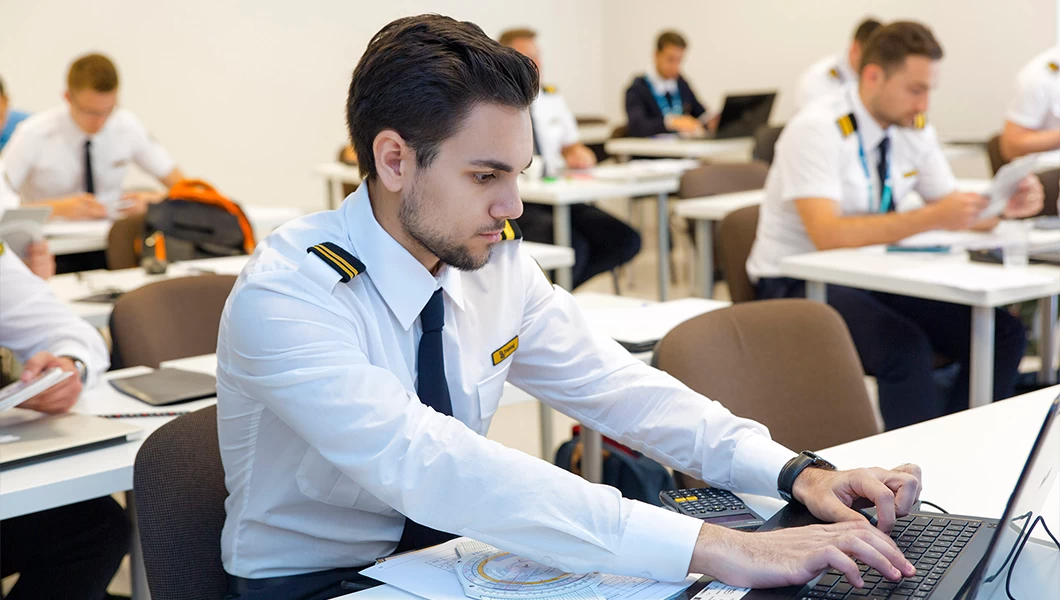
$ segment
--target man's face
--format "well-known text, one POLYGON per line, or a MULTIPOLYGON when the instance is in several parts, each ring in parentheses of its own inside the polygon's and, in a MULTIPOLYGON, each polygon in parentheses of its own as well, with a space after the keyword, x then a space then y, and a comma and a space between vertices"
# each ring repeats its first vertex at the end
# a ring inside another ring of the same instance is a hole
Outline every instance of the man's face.
POLYGON ((402 192, 399 218, 405 233, 444 263, 465 271, 477 270, 488 262, 494 245, 499 241, 506 220, 518 218, 523 211, 516 181, 519 173, 528 166, 532 157, 532 133, 529 112, 491 104, 480 104, 471 110, 462 128, 441 144, 431 165, 425 169, 416 168, 411 187, 402 192))
POLYGON ((106 92, 100 92, 90 89, 84 89, 75 91, 68 91, 65 96, 71 108, 71 116, 80 129, 87 135, 94 135, 102 129, 117 105, 117 90, 106 92))
POLYGON ((0 130, 5 126, 6 121, 8 109, 8 100, 6 96, 0 94, 0 130))
POLYGON ((936 87, 938 79, 938 62, 927 57, 914 55, 906 58, 904 63, 888 75, 877 65, 868 65, 862 75, 862 80, 868 87, 871 106, 867 106, 877 119, 889 124, 905 127, 912 127, 916 116, 928 110, 930 92, 936 87))
POLYGON ((541 71, 540 54, 536 39, 532 38, 517 38, 511 42, 511 47, 520 53, 534 61, 540 75, 541 71))
POLYGON ((658 74, 664 79, 673 79, 679 76, 681 63, 683 59, 685 51, 684 49, 674 45, 665 45, 661 51, 657 51, 655 55, 655 64, 658 74))

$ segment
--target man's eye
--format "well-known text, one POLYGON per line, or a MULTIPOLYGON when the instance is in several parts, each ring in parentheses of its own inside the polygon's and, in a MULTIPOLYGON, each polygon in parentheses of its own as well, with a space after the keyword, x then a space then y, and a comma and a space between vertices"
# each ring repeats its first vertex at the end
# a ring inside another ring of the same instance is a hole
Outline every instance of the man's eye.
POLYGON ((495 174, 491 173, 478 173, 474 175, 474 177, 477 183, 484 184, 495 178, 495 174))

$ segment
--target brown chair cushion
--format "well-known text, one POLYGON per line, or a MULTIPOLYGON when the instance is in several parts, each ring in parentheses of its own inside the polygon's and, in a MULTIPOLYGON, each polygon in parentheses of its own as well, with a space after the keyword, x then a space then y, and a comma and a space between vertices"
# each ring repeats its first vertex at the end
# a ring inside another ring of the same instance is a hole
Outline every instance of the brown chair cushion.
POLYGON ((157 368, 162 361, 216 352, 218 328, 223 307, 236 279, 233 275, 201 275, 160 281, 126 293, 115 304, 110 320, 110 330, 113 344, 112 355, 112 369, 141 365, 157 368))
POLYGON ((749 206, 730 213, 723 219, 718 228, 718 240, 720 263, 724 277, 728 284, 731 298, 734 303, 748 302, 757 299, 757 293, 746 272, 746 263, 755 240, 759 214, 759 206, 749 206))
POLYGON ((679 198, 694 198, 759 189, 764 186, 769 167, 764 163, 755 161, 748 163, 714 163, 701 166, 687 172, 682 176, 678 193, 679 198))
POLYGON ((219 599, 225 596, 227 577, 222 565, 220 540, 226 514, 224 503, 227 496, 224 473, 219 450, 216 407, 209 407, 181 417, 164 425, 146 439, 137 454, 134 466, 134 493, 141 545, 150 594, 154 600, 180 600, 219 599))
POLYGON ((761 161, 770 166, 774 157, 776 143, 783 129, 783 126, 776 126, 762 125, 757 128, 753 134, 754 142, 754 146, 752 152, 752 157, 756 160, 761 161))
POLYGON ((112 270, 138 267, 140 263, 140 251, 139 244, 144 236, 145 230, 145 214, 138 214, 125 217, 114 222, 109 232, 107 247, 105 252, 107 269, 112 270))
POLYGON ((1000 135, 995 135, 987 141, 986 147, 991 169, 993 174, 996 174, 1001 167, 1009 161, 1005 160, 1000 149, 1000 135))
POLYGON ((1058 194, 1060 194, 1060 169, 1051 169, 1037 174, 1043 186, 1044 192, 1044 205, 1038 216, 1058 216, 1058 194))
POLYGON ((836 311, 826 304, 800 299, 783 299, 744 303, 702 315, 677 327, 661 340, 656 349, 655 364, 694 390, 721 403, 735 414, 765 424, 776 441, 797 451, 822 449, 878 433, 876 420, 863 379, 863 369, 844 321, 836 311))

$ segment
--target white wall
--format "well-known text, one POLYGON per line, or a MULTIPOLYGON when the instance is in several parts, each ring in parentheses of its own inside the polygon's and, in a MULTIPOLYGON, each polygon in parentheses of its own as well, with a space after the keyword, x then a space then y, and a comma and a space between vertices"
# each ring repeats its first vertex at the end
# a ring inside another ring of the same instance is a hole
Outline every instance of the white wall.
POLYGON ((355 0, 313 0, 298 3, 285 0, 181 0, 177 3, 136 0, 0 0, 0 73, 15 107, 39 112, 60 102, 69 63, 79 54, 100 50, 116 61, 121 79, 120 104, 134 111, 173 154, 187 174, 208 179, 237 200, 259 203, 293 205, 313 210, 323 207, 325 185, 310 172, 314 164, 331 160, 345 139, 344 110, 350 75, 371 36, 393 18, 430 11, 474 21, 493 37, 512 25, 539 29, 546 81, 558 83, 576 112, 597 112, 603 102, 601 0, 535 0, 531 3, 496 3, 479 0, 421 0, 384 3, 355 0), (576 56, 578 61, 561 60, 560 56, 576 56))
POLYGON ((604 107, 610 117, 624 121, 622 92, 634 75, 649 66, 656 36, 662 29, 677 28, 690 42, 684 72, 703 101, 717 108, 726 91, 780 89, 772 120, 780 124, 791 116, 795 81, 804 68, 817 59, 845 48, 858 21, 870 14, 882 20, 913 19, 931 26, 944 49, 941 84, 934 96, 929 118, 943 134, 985 137, 1001 128, 1003 110, 1012 93, 1015 72, 1034 55, 1057 43, 1060 24, 1057 0, 890 0, 886 2, 863 0, 816 0, 812 2, 787 2, 779 0, 671 0, 659 5, 638 0, 609 0, 603 15, 605 54, 604 86, 613 91, 604 107))

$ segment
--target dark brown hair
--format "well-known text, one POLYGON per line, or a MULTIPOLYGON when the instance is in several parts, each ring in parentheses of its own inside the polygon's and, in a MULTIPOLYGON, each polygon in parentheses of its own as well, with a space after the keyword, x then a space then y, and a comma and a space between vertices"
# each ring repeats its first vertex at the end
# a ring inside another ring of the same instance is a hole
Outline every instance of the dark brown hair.
POLYGON ((934 60, 940 60, 943 56, 943 50, 929 29, 920 23, 912 22, 895 22, 878 29, 870 36, 863 50, 859 73, 869 64, 878 64, 888 75, 904 64, 908 56, 924 56, 934 60))
POLYGON ((867 18, 859 24, 854 33, 853 40, 863 46, 874 32, 878 29, 883 26, 881 22, 873 18, 867 18))
POLYGON ((67 79, 67 87, 70 92, 86 89, 91 89, 97 92, 106 93, 117 89, 119 81, 118 74, 115 66, 109 58, 100 54, 90 54, 78 58, 70 67, 67 79))
POLYGON ((687 43, 684 37, 675 31, 670 30, 662 32, 658 37, 656 44, 656 51, 660 52, 667 46, 674 46, 683 49, 687 48, 687 43))
POLYGON ((381 130, 392 129, 400 134, 416 154, 417 166, 427 168, 435 158, 439 145, 457 132, 473 107, 482 102, 521 109, 528 108, 539 92, 538 70, 529 58, 492 40, 476 24, 434 14, 398 18, 385 26, 373 37, 353 73, 347 100, 347 124, 362 176, 374 180, 377 171, 372 144, 381 130))
POLYGON ((524 39, 535 39, 537 35, 536 31, 528 28, 513 28, 502 32, 498 39, 498 41, 501 45, 510 47, 515 40, 524 39))

